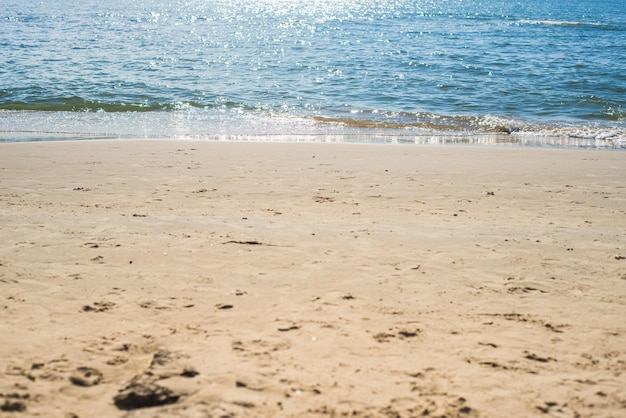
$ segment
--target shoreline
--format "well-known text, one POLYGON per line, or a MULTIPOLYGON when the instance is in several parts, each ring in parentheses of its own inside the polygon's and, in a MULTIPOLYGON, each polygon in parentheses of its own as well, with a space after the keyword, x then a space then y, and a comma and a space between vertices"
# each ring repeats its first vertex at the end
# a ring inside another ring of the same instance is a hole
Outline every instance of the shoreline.
POLYGON ((89 416, 96 410, 108 417, 197 416, 405 416, 522 417, 544 415, 594 417, 618 416, 626 407, 626 237, 626 153, 544 147, 438 146, 400 147, 375 144, 121 140, 0 143, 0 295, 0 332, 7 337, 0 341, 0 405, 7 416, 89 416))
POLYGON ((493 115, 473 116, 459 116, 415 115, 416 121, 408 117, 400 121, 354 117, 329 117, 249 112, 240 114, 231 109, 225 113, 217 110, 205 111, 159 111, 134 113, 130 112, 52 112, 38 111, 26 112, 0 111, 0 143, 78 140, 179 140, 299 143, 303 142, 322 143, 375 143, 428 145, 437 144, 450 144, 509 145, 626 150, 626 129, 622 122, 581 121, 568 123, 531 122, 493 115))
POLYGON ((0 140, 0 144, 72 142, 107 141, 119 142, 128 141, 160 142, 167 141, 221 143, 237 143, 320 144, 373 145, 430 146, 483 146, 531 148, 545 149, 621 151, 626 151, 626 144, 619 141, 615 142, 610 140, 580 137, 544 136, 515 137, 504 133, 473 133, 448 135, 444 134, 423 134, 419 135, 405 134, 371 134, 367 135, 355 134, 307 134, 291 135, 287 134, 255 135, 222 135, 218 134, 197 136, 190 135, 176 138, 138 138, 134 137, 122 138, 94 135, 75 136, 75 134, 59 134, 53 137, 48 133, 39 133, 46 136, 36 136, 37 132, 20 132, 22 139, 17 138, 14 131, 12 139, 0 140))

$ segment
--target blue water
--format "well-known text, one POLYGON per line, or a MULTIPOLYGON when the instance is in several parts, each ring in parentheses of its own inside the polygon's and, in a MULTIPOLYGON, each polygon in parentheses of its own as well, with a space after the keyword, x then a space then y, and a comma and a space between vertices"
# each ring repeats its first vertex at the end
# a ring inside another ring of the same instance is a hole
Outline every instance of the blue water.
POLYGON ((100 138, 170 138, 391 141, 421 142, 441 138, 485 138, 499 142, 549 141, 553 143, 592 146, 626 147, 626 0, 514 1, 482 0, 139 0, 135 1, 3 0, 0 10, 0 141, 100 138))

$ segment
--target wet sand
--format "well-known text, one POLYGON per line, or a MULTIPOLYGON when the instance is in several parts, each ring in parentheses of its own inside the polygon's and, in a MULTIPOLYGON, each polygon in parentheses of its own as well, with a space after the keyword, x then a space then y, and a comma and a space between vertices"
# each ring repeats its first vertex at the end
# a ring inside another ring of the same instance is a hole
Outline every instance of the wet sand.
POLYGON ((626 153, 513 147, 242 143, 156 141, 152 140, 0 144, 0 416, 5 417, 341 417, 400 417, 423 416, 472 417, 619 417, 626 412, 626 153))

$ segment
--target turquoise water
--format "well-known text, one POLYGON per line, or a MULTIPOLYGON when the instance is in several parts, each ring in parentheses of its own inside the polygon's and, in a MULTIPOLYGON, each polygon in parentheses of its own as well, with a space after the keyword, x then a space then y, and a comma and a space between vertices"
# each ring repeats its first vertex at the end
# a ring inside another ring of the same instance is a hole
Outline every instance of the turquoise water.
POLYGON ((213 0, 63 1, 3 0, 0 11, 0 141, 100 138, 167 138, 397 142, 468 141, 539 143, 626 148, 626 0, 569 1, 439 0, 213 0))

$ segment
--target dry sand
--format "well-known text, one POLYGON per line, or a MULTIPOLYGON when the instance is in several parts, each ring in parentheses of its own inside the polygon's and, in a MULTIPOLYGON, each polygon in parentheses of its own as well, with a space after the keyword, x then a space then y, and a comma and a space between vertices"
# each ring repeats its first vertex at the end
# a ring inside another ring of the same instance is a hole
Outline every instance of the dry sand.
POLYGON ((626 417, 626 152, 484 147, 181 142, 163 140, 0 144, 0 415, 4 417, 398 417, 421 416, 472 417, 626 417))

